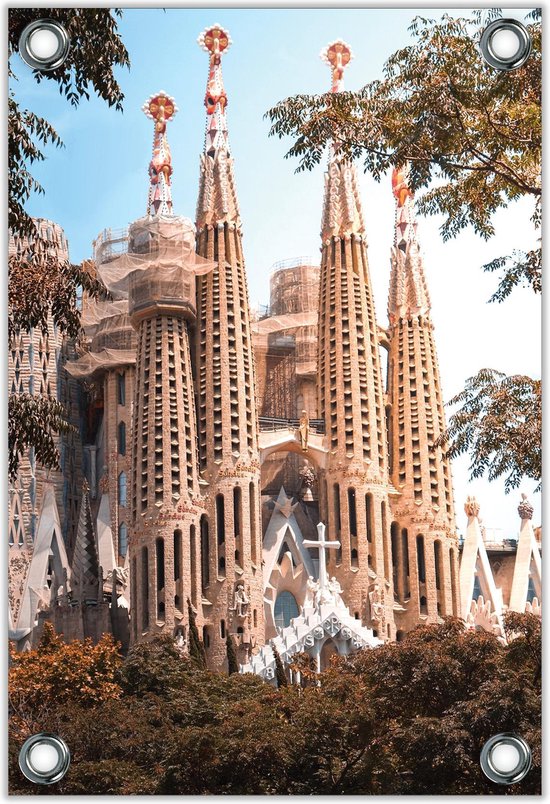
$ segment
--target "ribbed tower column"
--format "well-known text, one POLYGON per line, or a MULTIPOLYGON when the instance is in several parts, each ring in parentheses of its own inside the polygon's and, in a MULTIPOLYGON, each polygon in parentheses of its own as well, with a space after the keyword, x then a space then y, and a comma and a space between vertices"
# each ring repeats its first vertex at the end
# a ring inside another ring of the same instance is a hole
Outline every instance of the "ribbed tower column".
POLYGON ((441 615, 459 615, 458 553, 450 462, 444 456, 441 448, 434 449, 433 445, 445 428, 444 412, 438 364, 430 314, 430 301, 417 239, 413 197, 406 183, 406 170, 394 171, 392 182, 397 204, 395 237, 391 260, 391 274, 388 312, 390 324, 389 395, 390 468, 393 485, 402 495, 392 505, 391 531, 395 596, 400 605, 396 613, 399 630, 408 630, 419 622, 436 622, 441 615))
MULTIPOLYGON (((322 220, 322 246, 319 323, 319 414, 325 419, 327 446, 326 491, 329 538, 341 540, 341 549, 329 568, 338 578, 344 590, 344 599, 352 612, 359 613, 362 620, 370 623, 381 639, 395 636, 389 529, 388 488, 383 394, 378 346, 378 336, 368 267, 365 230, 355 168, 350 162, 340 157, 333 146, 325 179, 324 210, 322 220)), ((327 47, 321 55, 332 69, 332 92, 342 90, 344 69, 351 59, 351 51, 345 43, 337 41, 327 47)))
POLYGON ((176 112, 173 99, 161 92, 145 104, 144 111, 155 123, 155 142, 150 171, 151 181, 148 215, 129 227, 128 269, 129 314, 138 336, 135 395, 132 431, 131 529, 130 546, 132 642, 162 634, 173 636, 188 627, 187 598, 199 609, 200 558, 199 527, 202 512, 196 444, 196 422, 188 327, 195 319, 195 279, 191 264, 194 257, 194 227, 190 220, 173 215, 170 191, 171 160, 166 135, 166 123, 176 112))
POLYGON ((204 552, 202 585, 204 614, 211 624, 204 638, 211 667, 221 667, 226 655, 225 630, 234 633, 240 662, 245 662, 252 646, 263 643, 264 627, 260 509, 260 477, 252 343, 241 226, 225 112, 227 100, 222 77, 221 56, 231 43, 228 33, 216 25, 201 33, 198 42, 209 53, 209 73, 205 101, 207 120, 205 147, 200 164, 200 182, 196 221, 198 254, 216 263, 213 271, 197 279, 196 365, 200 464, 202 475, 209 485, 207 504, 208 520, 202 524, 202 539, 204 552), (236 593, 242 604, 236 605, 236 593))

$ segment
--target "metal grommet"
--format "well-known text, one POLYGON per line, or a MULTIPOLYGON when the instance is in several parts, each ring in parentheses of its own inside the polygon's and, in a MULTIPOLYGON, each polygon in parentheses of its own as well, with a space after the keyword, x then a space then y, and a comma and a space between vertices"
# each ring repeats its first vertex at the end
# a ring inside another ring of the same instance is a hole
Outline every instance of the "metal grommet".
POLYGON ((518 735, 511 733, 501 733, 490 738, 483 747, 480 757, 480 764, 483 771, 488 778, 495 783, 508 785, 516 783, 522 780, 530 770, 532 762, 532 756, 528 744, 518 735))
POLYGON ((70 752, 65 742, 58 736, 46 733, 39 733, 28 738, 23 745, 19 754, 19 765, 24 776, 32 782, 38 784, 52 784, 61 780, 66 774, 70 764, 70 752))
POLYGON ((44 71, 54 70, 61 66, 66 59, 70 48, 69 36, 64 26, 55 20, 44 18, 35 21, 27 25, 22 32, 19 41, 19 52, 22 59, 32 68, 44 71))
POLYGON ((490 23, 483 31, 480 42, 480 49, 486 61, 493 67, 500 70, 511 70, 521 67, 527 60, 531 52, 532 46, 531 38, 525 26, 519 21, 512 19, 497 19, 490 23))

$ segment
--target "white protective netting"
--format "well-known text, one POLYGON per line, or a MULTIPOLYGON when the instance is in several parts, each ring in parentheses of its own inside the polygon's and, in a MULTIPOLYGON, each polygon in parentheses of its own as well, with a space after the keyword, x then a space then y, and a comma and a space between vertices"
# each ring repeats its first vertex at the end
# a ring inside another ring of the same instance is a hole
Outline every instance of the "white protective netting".
POLYGON ((127 350, 137 348, 137 334, 127 313, 117 315, 112 315, 105 318, 98 324, 91 342, 91 347, 92 351, 99 351, 107 348, 127 350))
POLYGON ((128 313, 128 303, 126 299, 111 301, 87 299, 81 315, 81 323, 85 334, 91 337, 96 332, 98 325, 108 318, 128 313))
POLYGON ((88 352, 81 356, 78 360, 67 362, 65 366, 66 371, 72 376, 77 379, 93 379, 96 374, 112 368, 128 365, 135 365, 136 359, 136 353, 135 349, 126 350, 120 349, 103 349, 98 352, 88 352))
POLYGON ((202 258, 195 253, 195 227, 189 219, 179 216, 145 216, 130 225, 128 235, 128 252, 98 267, 98 273, 106 286, 114 295, 130 299, 130 312, 150 298, 158 298, 162 301, 175 301, 186 302, 195 308, 195 276, 209 272, 216 264, 202 258))
POLYGON ((318 316, 316 311, 301 313, 291 313, 277 316, 273 316, 252 322, 251 326, 254 334, 261 335, 267 335, 301 327, 317 326, 318 316))

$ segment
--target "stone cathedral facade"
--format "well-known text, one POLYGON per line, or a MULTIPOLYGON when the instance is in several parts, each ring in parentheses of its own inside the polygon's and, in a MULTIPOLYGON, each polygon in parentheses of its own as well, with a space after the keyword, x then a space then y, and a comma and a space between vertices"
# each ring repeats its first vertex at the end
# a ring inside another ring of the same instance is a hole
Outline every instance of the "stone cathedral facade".
MULTIPOLYGON (((32 452, 22 457, 19 476, 10 488, 10 637, 23 649, 37 643, 45 619, 71 640, 112 631, 124 648, 166 633, 185 651, 192 611, 212 669, 224 669, 227 635, 234 637, 242 669, 273 679, 275 645, 287 666, 295 653, 308 651, 321 670, 330 656, 397 639, 416 626, 453 615, 504 638, 502 615, 508 609, 540 613, 540 529, 532 530, 532 506, 522 500, 518 542, 499 541, 481 525, 478 502, 468 498, 466 539, 458 542, 450 463, 434 444, 446 426, 428 289, 406 169, 394 171, 395 235, 391 251, 387 326, 379 326, 372 292, 364 220, 355 167, 331 148, 321 215, 321 262, 304 256, 275 265, 270 277, 270 304, 262 311, 250 311, 235 172, 228 133, 222 58, 231 43, 228 33, 215 25, 198 38, 210 61, 205 100, 207 122, 204 151, 200 157, 197 207, 194 222, 177 214, 172 205, 172 162, 167 132, 178 107, 164 91, 150 97, 142 109, 155 126, 147 214, 123 231, 105 230, 94 242, 94 268, 111 293, 109 301, 83 300, 81 344, 66 343, 52 326, 47 333, 21 335, 10 351, 11 392, 54 396, 68 405, 78 433, 60 441, 61 469, 50 473, 35 465, 32 452)), ((341 90, 351 50, 338 40, 322 52, 331 72, 333 93, 341 90)), ((69 247, 59 225, 43 221, 53 232, 62 257, 69 247)), ((11 242, 12 251, 29 246, 11 242)))

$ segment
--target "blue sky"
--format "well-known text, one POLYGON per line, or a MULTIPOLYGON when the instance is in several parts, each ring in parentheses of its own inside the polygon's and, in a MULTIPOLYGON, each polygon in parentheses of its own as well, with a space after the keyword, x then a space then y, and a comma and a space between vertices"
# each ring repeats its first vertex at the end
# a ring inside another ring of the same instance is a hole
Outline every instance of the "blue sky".
MULTIPOLYGON (((121 228, 145 213, 153 126, 140 109, 147 96, 162 89, 174 96, 180 111, 168 127, 172 152, 174 209, 178 213, 194 218, 198 178, 198 159, 204 143, 205 116, 203 103, 209 59, 195 42, 200 31, 216 22, 229 29, 234 43, 222 61, 228 101, 228 118, 244 232, 244 245, 252 306, 269 302, 269 270, 274 261, 303 254, 318 255, 324 169, 295 175, 296 164, 283 158, 290 143, 267 138, 269 124, 262 116, 269 107, 290 94, 327 92, 330 78, 328 67, 320 61, 319 52, 329 42, 341 37, 351 45, 355 58, 346 72, 346 88, 355 89, 379 76, 389 54, 411 41, 407 29, 416 11, 412 9, 148 9, 126 9, 119 27, 131 59, 131 69, 117 72, 125 95, 124 112, 119 114, 95 98, 74 110, 61 97, 52 82, 35 83, 30 70, 18 59, 13 61, 19 80, 14 86, 20 104, 49 119, 65 142, 65 149, 49 148, 46 161, 33 169, 47 193, 33 198, 28 207, 32 214, 54 219, 65 228, 74 262, 91 256, 91 242, 104 227, 121 228)), ((419 238, 424 252, 445 400, 462 388, 465 380, 483 366, 540 377, 540 302, 529 290, 519 290, 503 305, 486 304, 497 283, 494 276, 483 274, 480 265, 515 248, 532 248, 535 236, 529 220, 531 205, 523 200, 495 216, 497 235, 487 244, 468 230, 446 245, 437 233, 441 219, 420 219, 419 238)), ((390 178, 380 184, 362 175, 361 183, 369 246, 369 260, 379 322, 385 325, 394 211, 390 178)), ((467 457, 452 464, 459 529, 464 530, 463 504, 467 493, 478 495, 485 524, 515 536, 520 523, 516 512, 520 490, 505 497, 502 481, 468 484, 467 457)), ((537 524, 540 518, 540 495, 532 496, 537 524)), ((525 12, 507 11, 507 15, 521 18, 525 12)), ((533 483, 525 483, 521 490, 531 493, 533 483)), ((432 9, 421 13, 434 17, 440 12, 432 9)))

